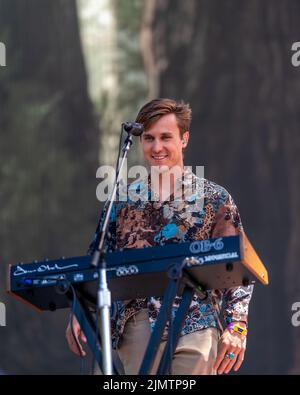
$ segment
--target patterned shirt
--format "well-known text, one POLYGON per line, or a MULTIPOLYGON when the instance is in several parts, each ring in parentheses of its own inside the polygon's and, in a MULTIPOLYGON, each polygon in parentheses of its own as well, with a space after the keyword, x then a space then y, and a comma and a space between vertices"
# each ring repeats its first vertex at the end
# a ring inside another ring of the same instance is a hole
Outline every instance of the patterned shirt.
MULTIPOLYGON (((243 234, 243 228, 238 210, 231 196, 223 187, 203 178, 198 178, 188 167, 184 172, 182 177, 176 181, 175 191, 167 201, 160 201, 151 188, 151 181, 150 176, 146 179, 134 182, 126 189, 127 201, 115 201, 110 217, 109 230, 106 245, 107 252, 132 248, 144 248, 152 246, 160 246, 172 243, 178 243, 243 234)), ((226 324, 235 321, 248 321, 248 308, 253 289, 253 285, 246 287, 238 287, 208 291, 206 299, 195 294, 190 305, 181 333, 183 335, 209 327, 220 327, 219 317, 221 308, 223 303, 224 317, 226 324)), ((147 298, 113 303, 111 314, 111 323, 113 347, 117 347, 122 336, 126 322, 143 308, 147 308, 152 331, 158 316, 162 301, 160 297, 151 296, 147 298)), ((90 254, 97 244, 97 233, 101 226, 104 214, 104 210, 98 226, 94 240, 90 246, 89 250, 90 254)), ((173 316, 178 308, 181 298, 176 296, 173 306, 173 316)), ((164 332, 163 339, 167 338, 168 324, 164 332)))

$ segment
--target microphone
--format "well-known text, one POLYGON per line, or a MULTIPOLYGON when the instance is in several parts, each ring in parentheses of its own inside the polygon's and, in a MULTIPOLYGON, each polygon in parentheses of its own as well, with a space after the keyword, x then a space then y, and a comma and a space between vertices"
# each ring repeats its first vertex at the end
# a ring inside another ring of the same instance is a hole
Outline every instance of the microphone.
POLYGON ((133 122, 124 122, 126 123, 122 123, 122 125, 123 127, 126 132, 131 134, 135 136, 139 136, 143 133, 144 129, 143 125, 139 123, 133 122))

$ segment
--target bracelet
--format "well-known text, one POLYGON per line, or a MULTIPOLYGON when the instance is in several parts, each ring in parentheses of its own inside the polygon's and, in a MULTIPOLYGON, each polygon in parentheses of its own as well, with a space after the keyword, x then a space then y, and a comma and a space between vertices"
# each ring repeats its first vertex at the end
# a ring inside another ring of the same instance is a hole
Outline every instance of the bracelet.
POLYGON ((227 329, 231 330, 241 335, 242 336, 246 336, 248 331, 248 330, 239 324, 237 323, 232 323, 227 326, 227 329))

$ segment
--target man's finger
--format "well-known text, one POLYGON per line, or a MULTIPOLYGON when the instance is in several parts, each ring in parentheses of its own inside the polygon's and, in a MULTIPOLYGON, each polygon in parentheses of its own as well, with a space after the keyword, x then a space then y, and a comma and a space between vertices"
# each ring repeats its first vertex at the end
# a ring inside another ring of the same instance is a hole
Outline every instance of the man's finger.
POLYGON ((218 374, 223 374, 226 369, 227 369, 228 365, 230 365, 231 361, 229 358, 229 354, 232 353, 234 353, 234 349, 232 348, 230 349, 228 349, 219 368, 218 371, 217 369, 218 374))
POLYGON ((74 339, 74 348, 78 349, 77 350, 77 355, 81 356, 85 356, 86 354, 80 342, 78 336, 75 341, 74 339))
POLYGON ((234 355, 233 359, 230 360, 228 357, 229 362, 224 371, 225 374, 228 374, 232 368, 233 366, 236 362, 238 358, 239 353, 236 349, 236 351, 231 351, 234 355))
POLYGON ((217 370, 224 359, 224 358, 226 354, 228 345, 227 344, 222 342, 220 347, 219 346, 217 357, 214 365, 214 369, 217 370))
POLYGON ((238 370, 241 366, 243 362, 245 353, 244 349, 243 351, 240 352, 238 356, 238 359, 234 367, 234 371, 238 371, 238 370))
POLYGON ((72 349, 75 354, 79 356, 85 356, 86 354, 86 353, 79 342, 80 341, 76 342, 74 340, 74 343, 72 345, 72 349))
POLYGON ((82 347, 78 338, 78 335, 75 330, 74 337, 71 330, 67 330, 66 336, 69 347, 73 353, 74 353, 78 356, 85 356, 86 354, 86 353, 82 347))
POLYGON ((85 344, 87 341, 85 334, 81 331, 80 335, 81 339, 85 344))
POLYGON ((78 356, 81 356, 82 355, 77 346, 75 346, 77 345, 73 343, 70 348, 71 348, 72 352, 78 356))

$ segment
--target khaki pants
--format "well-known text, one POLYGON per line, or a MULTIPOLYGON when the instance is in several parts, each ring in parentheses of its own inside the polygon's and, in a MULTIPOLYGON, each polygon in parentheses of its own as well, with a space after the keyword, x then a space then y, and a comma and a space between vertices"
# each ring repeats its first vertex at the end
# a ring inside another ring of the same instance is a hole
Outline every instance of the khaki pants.
MULTIPOLYGON (((183 336, 181 336, 174 354, 171 369, 171 374, 178 375, 207 375, 216 374, 213 365, 217 355, 218 341, 219 337, 217 328, 208 328, 183 336)), ((146 350, 150 336, 150 327, 147 309, 143 309, 136 315, 129 320, 126 324, 122 342, 118 352, 120 359, 124 366, 125 374, 130 375, 137 375, 146 350)), ((157 370, 166 342, 162 341, 160 346, 150 374, 154 374, 157 370)))

